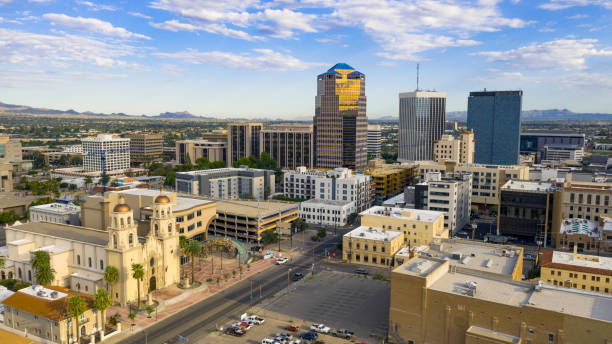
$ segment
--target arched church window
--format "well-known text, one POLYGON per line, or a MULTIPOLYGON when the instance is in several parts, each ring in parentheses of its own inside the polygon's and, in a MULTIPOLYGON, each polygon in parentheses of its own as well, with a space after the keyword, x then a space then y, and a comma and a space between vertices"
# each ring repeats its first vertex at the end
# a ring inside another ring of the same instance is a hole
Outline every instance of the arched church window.
POLYGON ((154 260, 153 256, 150 260, 150 266, 152 267, 154 264, 154 260))
POLYGON ((120 220, 120 225, 122 229, 124 226, 124 220, 122 217, 120 220))
POLYGON ((18 268, 18 278, 21 279, 22 279, 22 272, 21 268, 18 268))
POLYGON ((117 236, 115 235, 113 235, 113 246, 116 250, 118 245, 117 240, 117 236))
POLYGON ((172 224, 168 224, 168 233, 170 234, 172 231, 172 224))
POLYGON ((113 219, 114 225, 114 226, 116 229, 118 225, 117 222, 117 218, 115 218, 113 219))
POLYGON ((129 245, 132 246, 133 244, 133 235, 131 232, 129 235, 129 245))
POLYGON ((92 260, 90 256, 88 259, 88 265, 91 269, 92 265, 92 260))
POLYGON ((127 217, 127 224, 130 225, 131 223, 131 217, 127 217))
POLYGON ((159 233, 159 228, 158 224, 156 224, 154 225, 155 235, 158 235, 159 233))
POLYGON ((80 261, 80 255, 77 255, 77 265, 81 265, 80 264, 81 259, 80 261))

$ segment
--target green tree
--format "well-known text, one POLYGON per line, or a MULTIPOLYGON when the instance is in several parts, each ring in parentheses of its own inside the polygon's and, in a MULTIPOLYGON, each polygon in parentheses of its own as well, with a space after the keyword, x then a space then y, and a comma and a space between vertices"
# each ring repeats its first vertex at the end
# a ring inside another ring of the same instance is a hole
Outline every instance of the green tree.
POLYGON ((134 318, 135 320, 136 314, 134 313, 130 313, 128 316, 128 318, 132 321, 132 325, 134 322, 134 318))
POLYGON ((111 304, 111 299, 107 291, 104 289, 99 288, 96 292, 94 299, 94 306, 97 310, 101 312, 101 317, 102 325, 103 330, 105 328, 106 318, 106 311, 111 304))
POLYGON ((6 263, 6 257, 4 256, 0 256, 0 268, 4 268, 4 267, 6 263))
POLYGON ((190 255, 191 263, 191 281, 192 285, 194 283, 195 261, 196 257, 200 257, 203 253, 202 246, 198 241, 194 240, 189 240, 187 243, 186 248, 185 246, 184 251, 189 257, 190 255))
POLYGON ((35 271, 34 275, 37 282, 42 285, 48 285, 54 281, 54 277, 55 271, 50 265, 50 257, 48 252, 39 250, 35 251, 31 259, 31 265, 35 271))
POLYGON ((137 280, 137 287, 138 297, 137 299, 138 301, 137 309, 139 312, 140 308, 140 288, 141 282, 144 277, 145 272, 144 271, 144 267, 140 264, 135 263, 131 265, 132 271, 132 277, 137 280))
POLYGON ((197 159, 196 160, 196 167, 199 169, 209 169, 210 167, 211 162, 210 161, 207 157, 202 157, 197 159))
POLYGON ((109 289, 111 297, 111 301, 114 297, 113 288, 114 283, 118 280, 119 274, 117 268, 113 267, 115 266, 107 266, 104 273, 104 278, 107 283, 107 286, 109 289))
POLYGON ((226 163, 223 161, 215 161, 210 164, 210 168, 213 169, 223 168, 226 167, 226 163))
POLYGON ((80 332, 79 317, 85 312, 87 308, 87 304, 85 300, 79 296, 76 295, 69 298, 67 302, 67 311, 75 318, 76 322, 76 327, 77 343, 80 343, 80 332))
POLYGON ((268 230, 264 232, 262 236, 262 240, 264 244, 265 245, 277 242, 278 238, 278 236, 276 232, 272 230, 268 230))

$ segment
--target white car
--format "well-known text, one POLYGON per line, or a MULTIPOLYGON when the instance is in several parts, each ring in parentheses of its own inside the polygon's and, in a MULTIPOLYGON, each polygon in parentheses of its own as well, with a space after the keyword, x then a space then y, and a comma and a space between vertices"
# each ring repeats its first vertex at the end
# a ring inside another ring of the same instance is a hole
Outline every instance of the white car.
POLYGON ((282 258, 278 258, 276 261, 276 265, 279 265, 287 263, 289 259, 284 257, 282 258))
POLYGON ((261 344, 278 344, 280 343, 274 340, 275 339, 268 338, 264 338, 261 342, 261 344))
POLYGON ((309 328, 313 331, 321 333, 329 333, 331 329, 323 324, 317 324, 315 323, 309 328))
POLYGON ((247 321, 252 323, 256 325, 260 325, 264 323, 265 320, 262 318, 255 315, 253 315, 245 318, 244 321, 247 321))

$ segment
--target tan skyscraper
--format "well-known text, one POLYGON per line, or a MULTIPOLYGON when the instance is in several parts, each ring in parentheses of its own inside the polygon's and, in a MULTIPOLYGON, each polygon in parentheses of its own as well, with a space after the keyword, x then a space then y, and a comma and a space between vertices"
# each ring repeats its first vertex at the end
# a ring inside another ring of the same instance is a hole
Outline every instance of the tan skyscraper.
POLYGON ((243 157, 248 157, 252 155, 259 158, 260 141, 260 133, 263 128, 263 124, 256 122, 232 122, 228 124, 227 137, 228 158, 227 158, 228 166, 232 166, 233 163, 243 157))
POLYGON ((324 73, 317 76, 317 90, 315 114, 314 118, 315 152, 315 166, 322 168, 346 167, 353 169, 365 169, 367 165, 367 124, 365 86, 365 75, 347 64, 343 63, 338 63, 324 73))

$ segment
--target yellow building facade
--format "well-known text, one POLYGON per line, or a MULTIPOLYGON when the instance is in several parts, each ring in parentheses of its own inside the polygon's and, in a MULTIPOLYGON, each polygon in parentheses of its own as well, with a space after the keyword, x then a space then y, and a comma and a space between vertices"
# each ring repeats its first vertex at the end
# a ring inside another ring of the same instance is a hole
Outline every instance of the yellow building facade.
POLYGON ((573 253, 548 250, 543 252, 541 262, 541 281, 552 285, 589 291, 602 293, 612 295, 612 258, 599 256, 583 255, 576 252, 578 246, 574 246, 575 248, 573 253))
POLYGON ((375 200, 380 203, 389 198, 403 192, 405 187, 413 183, 417 172, 417 168, 416 165, 393 165, 383 164, 364 172, 364 174, 371 176, 374 190, 375 192, 375 200))
POLYGON ((404 245, 409 246, 415 246, 428 245, 433 241, 449 237, 449 230, 444 228, 444 212, 426 210, 395 208, 379 206, 375 206, 361 213, 360 214, 362 226, 377 228, 382 230, 395 231, 399 232, 403 234, 404 245))
POLYGON ((343 262, 387 267, 391 265, 395 254, 401 249, 404 243, 404 236, 402 232, 387 230, 382 230, 378 228, 365 226, 360 226, 343 236, 343 247, 342 258, 343 262))

